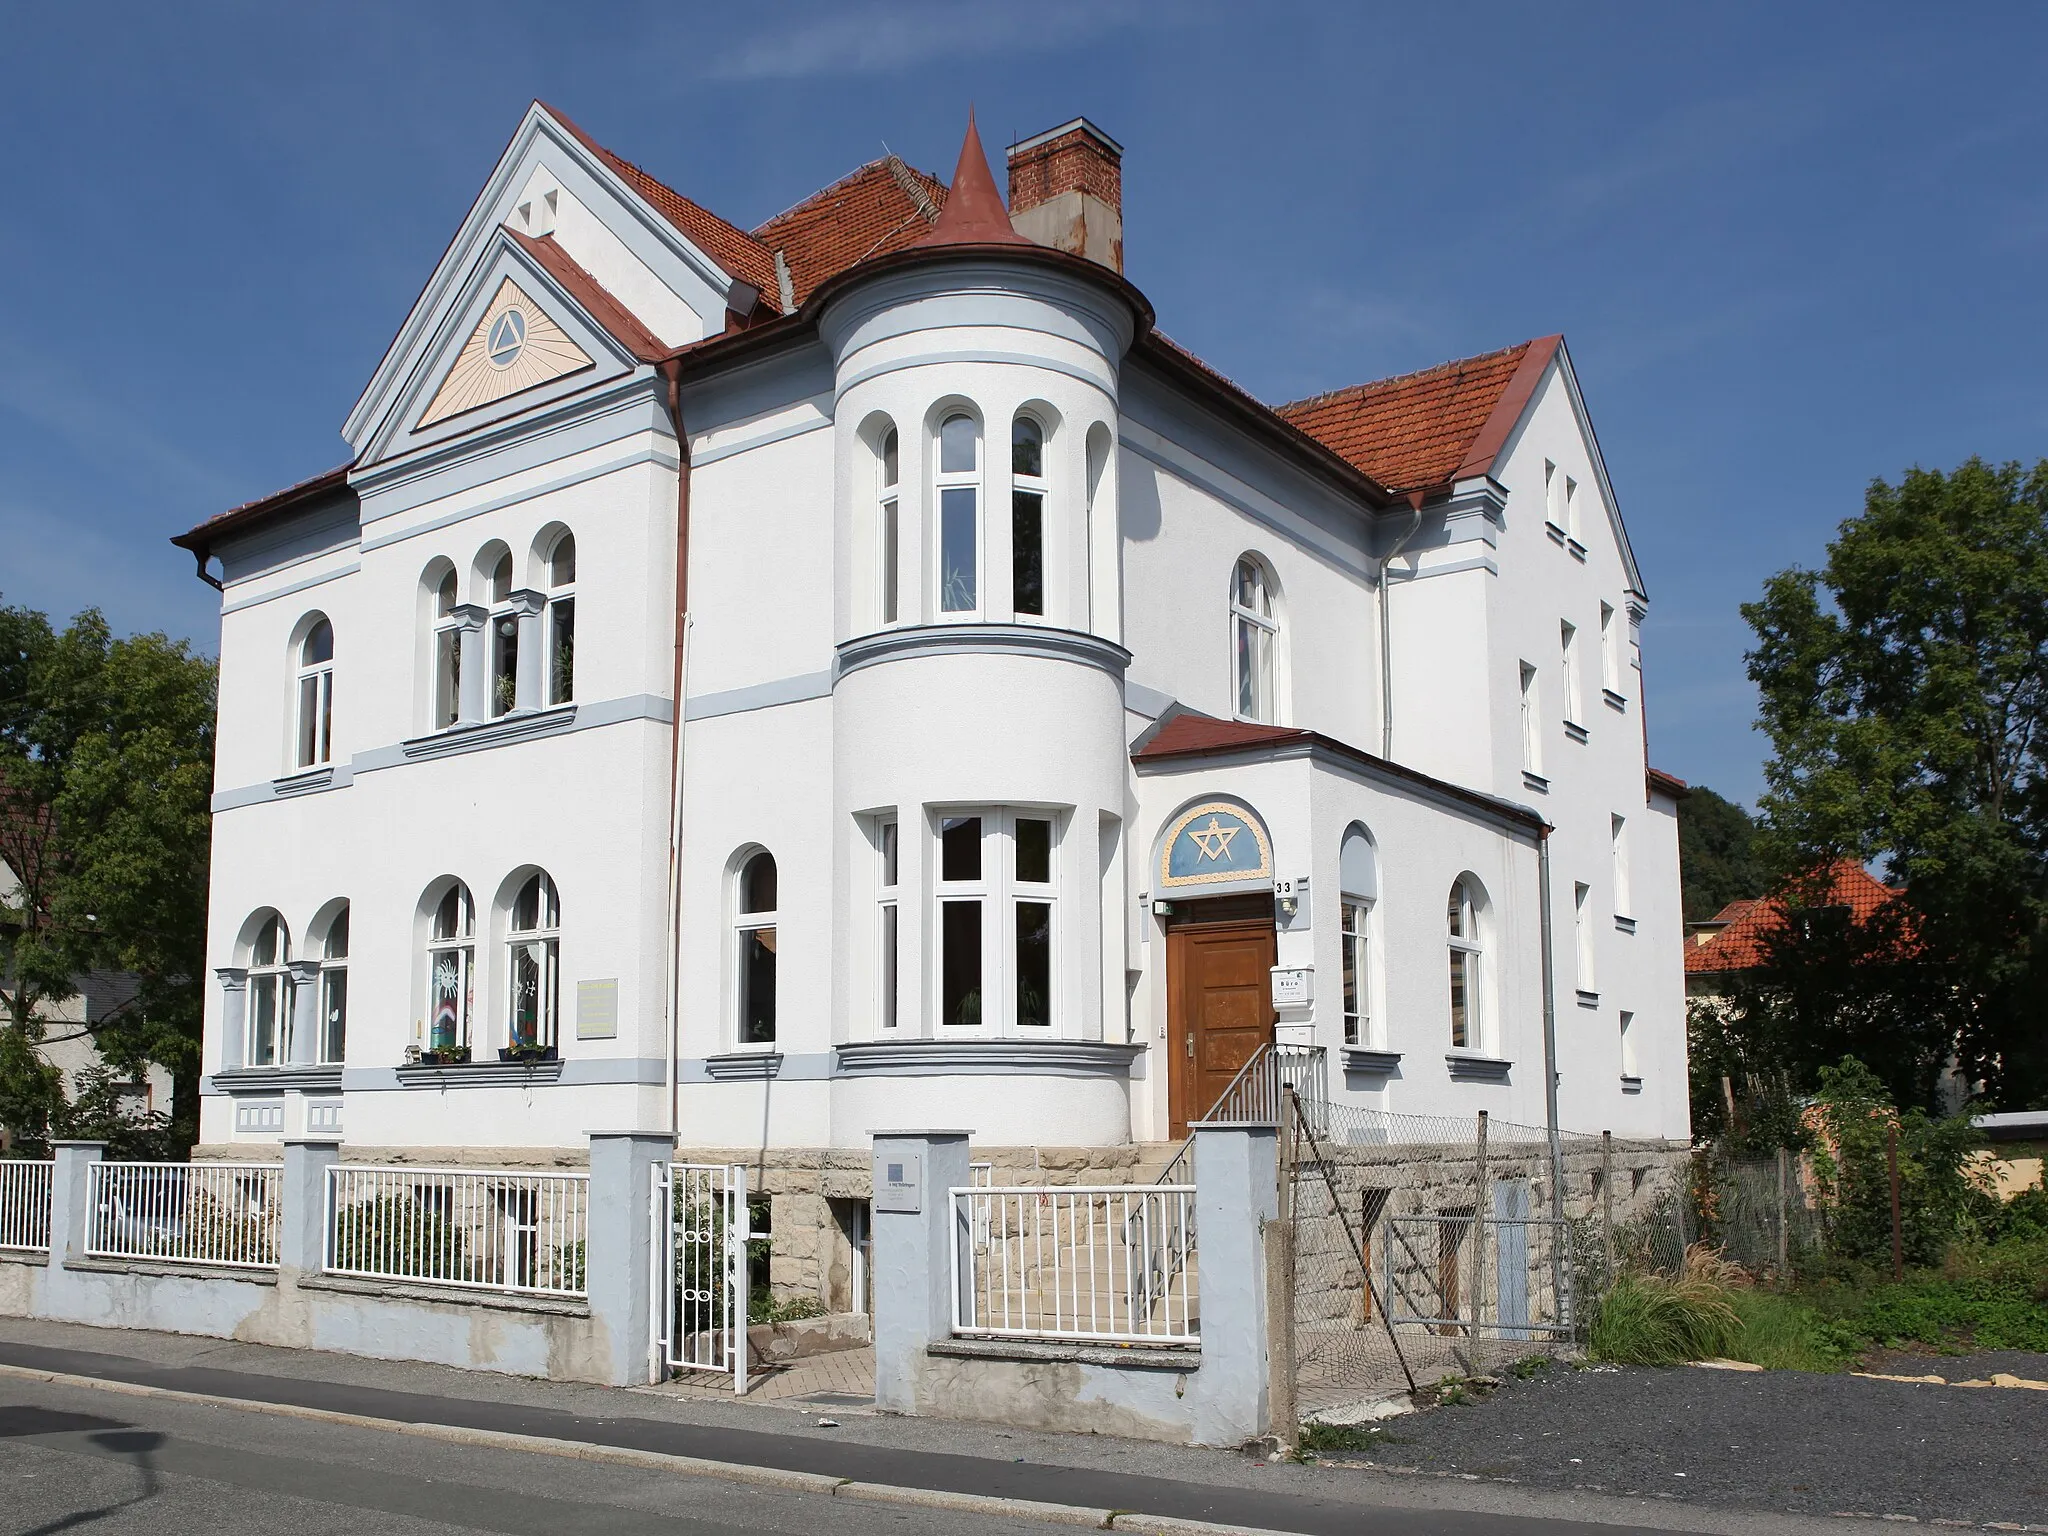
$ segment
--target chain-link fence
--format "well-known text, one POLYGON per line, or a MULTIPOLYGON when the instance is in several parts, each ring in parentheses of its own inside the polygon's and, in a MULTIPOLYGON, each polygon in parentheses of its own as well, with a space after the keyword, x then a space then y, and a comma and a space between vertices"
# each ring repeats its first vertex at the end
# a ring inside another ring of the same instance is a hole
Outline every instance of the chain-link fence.
POLYGON ((1286 1130, 1283 1218, 1288 1228, 1295 1410, 1300 1417, 1340 1418, 1390 1394, 1499 1368, 1527 1356, 1573 1349, 1582 1333, 1587 1307, 1626 1258, 1665 1247, 1666 1212, 1683 1211, 1686 1153, 1665 1144, 1572 1134, 1492 1119, 1403 1116, 1339 1104, 1314 1117, 1296 1113, 1286 1130))

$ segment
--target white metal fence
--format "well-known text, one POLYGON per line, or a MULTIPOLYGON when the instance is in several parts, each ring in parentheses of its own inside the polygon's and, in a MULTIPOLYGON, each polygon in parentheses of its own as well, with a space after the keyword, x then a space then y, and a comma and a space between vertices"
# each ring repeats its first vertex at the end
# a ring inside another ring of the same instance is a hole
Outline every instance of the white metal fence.
POLYGON ((656 1320, 661 1357, 670 1371, 691 1370, 729 1375, 738 1394, 747 1391, 747 1245, 749 1229, 746 1168, 742 1165, 666 1164, 655 1168, 653 1188, 653 1249, 658 1267, 655 1286, 656 1320))
POLYGON ((49 1247, 53 1161, 0 1160, 0 1249, 46 1251, 49 1247))
POLYGON ((87 1256, 111 1259, 134 1259, 256 1269, 277 1267, 282 1168, 277 1164, 102 1162, 89 1165, 87 1256))
POLYGON ((582 1297, 587 1293, 588 1174, 337 1164, 328 1170, 324 1271, 337 1275, 457 1287, 582 1297))
POLYGON ((1079 1341, 1168 1344, 1194 1342, 1200 1335, 1194 1236, 1195 1192, 1193 1185, 1099 1187, 975 1187, 951 1189, 954 1216, 951 1231, 955 1333, 1079 1341))

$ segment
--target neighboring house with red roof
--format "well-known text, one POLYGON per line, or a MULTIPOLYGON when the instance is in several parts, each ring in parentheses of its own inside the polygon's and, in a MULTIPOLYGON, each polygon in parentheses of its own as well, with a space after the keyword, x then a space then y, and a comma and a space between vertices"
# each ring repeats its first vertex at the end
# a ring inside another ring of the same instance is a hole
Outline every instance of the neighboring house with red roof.
POLYGON ((1009 148, 1007 206, 972 126, 950 182, 885 156, 748 230, 726 221, 536 102, 524 117, 343 424, 349 462, 179 535, 223 600, 201 1155, 237 1155, 310 1130, 438 1161, 575 1156, 593 1127, 654 1133, 688 1154, 773 1169, 776 1287, 842 1305, 870 1134, 880 1126, 961 1125, 981 1148, 1079 1148, 1081 1166, 1129 1170, 1133 1146, 1177 1140, 1261 1045, 1316 1047, 1333 1101, 1365 1111, 1545 1122, 1624 1137, 1689 1139, 1674 781, 1646 764, 1640 624, 1648 603, 1565 342, 1556 335, 1274 408, 1165 337, 1123 267, 1122 147, 1083 118, 1009 148))
POLYGON ((1721 990, 1731 976, 1754 970, 1766 962, 1769 943, 1795 915, 1836 911, 1858 926, 1904 895, 1904 888, 1885 885, 1854 859, 1837 859, 1827 870, 1826 883, 1794 907, 1778 896, 1731 901, 1711 919, 1689 925, 1684 960, 1688 996, 1712 996, 1721 990))

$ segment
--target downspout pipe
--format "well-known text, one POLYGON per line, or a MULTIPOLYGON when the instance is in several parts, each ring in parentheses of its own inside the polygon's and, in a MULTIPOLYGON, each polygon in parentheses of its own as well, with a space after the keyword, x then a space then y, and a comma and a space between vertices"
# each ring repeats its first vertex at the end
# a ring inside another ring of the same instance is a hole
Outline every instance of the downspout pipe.
POLYGON ((1379 561, 1378 600, 1380 639, 1382 726, 1382 759, 1392 760, 1393 726, 1391 639, 1388 576, 1391 562, 1399 556, 1417 532, 1421 521, 1424 491, 1409 492, 1408 499, 1412 508, 1409 526, 1379 561))
POLYGON ((1552 908, 1549 837, 1551 829, 1546 823, 1538 832, 1539 918, 1546 1128, 1556 1210, 1562 1212, 1563 1168, 1559 1122, 1552 908))
POLYGON ((680 974, 683 735, 689 629, 688 576, 692 467, 691 447, 681 408, 681 361, 672 357, 659 365, 665 388, 665 403, 674 431, 678 452, 675 573, 675 628, 672 676, 672 743, 668 843, 668 870, 665 997, 666 1035, 665 1084, 668 1109, 668 1131, 673 1145, 679 1133, 680 974))

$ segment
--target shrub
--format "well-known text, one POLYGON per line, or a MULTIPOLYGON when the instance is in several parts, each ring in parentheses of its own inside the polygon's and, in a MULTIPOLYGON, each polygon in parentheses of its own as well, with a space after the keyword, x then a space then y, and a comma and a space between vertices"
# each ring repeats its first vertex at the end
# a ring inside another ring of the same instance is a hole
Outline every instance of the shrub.
POLYGON ((1741 1280, 1741 1272, 1701 1244, 1688 1249, 1676 1276, 1634 1272, 1623 1274, 1600 1302, 1591 1325, 1588 1350, 1598 1358, 1626 1364, 1669 1365, 1726 1354, 1743 1322, 1730 1296, 1741 1280))

